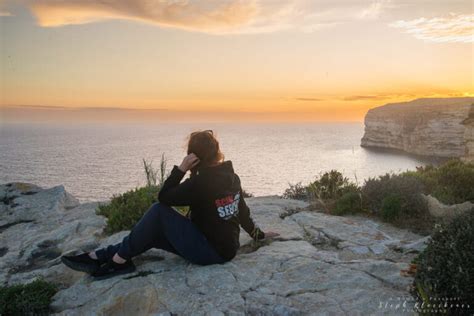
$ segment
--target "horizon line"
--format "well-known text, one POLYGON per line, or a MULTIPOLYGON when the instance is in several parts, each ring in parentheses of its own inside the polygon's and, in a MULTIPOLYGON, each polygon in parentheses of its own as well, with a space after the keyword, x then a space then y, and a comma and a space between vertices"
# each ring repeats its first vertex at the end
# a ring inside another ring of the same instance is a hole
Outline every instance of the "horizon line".
MULTIPOLYGON (((199 112, 203 113, 207 112, 218 113, 286 113, 316 113, 313 111, 257 111, 235 110, 226 111, 224 110, 201 110, 197 109, 189 110, 172 109, 159 107, 155 108, 138 108, 128 107, 106 106, 71 106, 51 105, 29 104, 0 104, 0 108, 25 108, 51 110, 103 110, 124 111, 128 110, 135 111, 156 111, 179 112, 199 112)), ((473 96, 461 95, 463 96, 430 97, 420 97, 402 101, 392 102, 386 102, 386 103, 374 106, 375 107, 381 106, 394 103, 400 103, 409 102, 422 99, 453 99, 472 98, 473 96)), ((304 101, 316 101, 314 100, 322 101, 322 99, 306 98, 297 98, 297 100, 304 101)))

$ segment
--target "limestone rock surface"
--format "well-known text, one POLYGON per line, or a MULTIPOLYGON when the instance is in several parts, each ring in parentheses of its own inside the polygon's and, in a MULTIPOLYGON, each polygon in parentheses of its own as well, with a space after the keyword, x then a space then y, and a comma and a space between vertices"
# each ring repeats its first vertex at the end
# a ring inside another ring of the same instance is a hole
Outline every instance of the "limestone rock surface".
POLYGON ((255 220, 264 229, 281 233, 278 238, 255 245, 245 232, 241 232, 241 248, 235 259, 222 265, 200 266, 194 265, 173 254, 153 249, 135 258, 138 272, 101 281, 95 281, 88 275, 70 270, 60 263, 60 255, 74 251, 86 251, 121 240, 128 232, 121 232, 105 238, 102 233, 106 222, 104 218, 95 214, 96 203, 80 204, 60 186, 44 189, 33 185, 15 183, 0 186, 0 267, 0 279, 3 285, 28 282, 39 276, 60 285, 60 291, 53 297, 52 310, 59 315, 174 315, 203 314, 222 315, 226 314, 287 315, 319 314, 336 315, 401 314, 404 300, 408 309, 411 301, 408 289, 413 279, 401 275, 400 271, 406 269, 417 252, 422 250, 427 238, 361 217, 335 217, 310 209, 305 202, 285 199, 275 196, 248 198, 247 202, 255 220))

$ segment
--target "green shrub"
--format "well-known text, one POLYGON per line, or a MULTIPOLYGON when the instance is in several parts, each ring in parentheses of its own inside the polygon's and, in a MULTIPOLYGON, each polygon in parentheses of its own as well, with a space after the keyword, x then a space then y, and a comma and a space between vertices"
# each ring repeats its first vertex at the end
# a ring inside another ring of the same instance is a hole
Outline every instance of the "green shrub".
POLYGON ((434 218, 430 215, 426 202, 421 195, 425 188, 423 182, 417 177, 410 174, 403 174, 397 175, 388 173, 377 178, 371 178, 367 179, 361 189, 362 195, 362 205, 363 209, 372 214, 399 227, 406 228, 420 234, 429 234, 433 228, 434 218))
POLYGON ((57 291, 57 287, 53 284, 40 279, 37 279, 30 283, 8 286, 0 286, 0 315, 47 315, 50 313, 49 306, 51 302, 51 299, 57 291))
POLYGON ((401 204, 401 197, 395 194, 392 194, 387 196, 382 200, 381 212, 380 215, 383 220, 388 222, 392 222, 398 219, 401 214, 402 205, 401 204))
POLYGON ((304 200, 311 199, 334 200, 349 192, 355 192, 360 189, 346 178, 338 170, 332 170, 322 174, 313 182, 306 186, 300 182, 296 184, 289 184, 289 188, 287 188, 283 194, 283 198, 288 198, 304 200))
POLYGON ((303 185, 300 181, 299 183, 292 185, 294 184, 289 184, 289 188, 286 189, 283 194, 283 198, 289 199, 306 200, 308 199, 308 187, 303 185))
POLYGON ((460 314, 471 315, 474 311, 474 208, 468 212, 460 215, 451 220, 449 223, 445 223, 436 227, 434 232, 425 250, 417 258, 417 268, 414 283, 414 290, 416 295, 420 301, 431 297, 436 299, 459 298, 459 303, 471 303, 471 310, 463 309, 458 309, 459 313, 454 310, 448 310, 448 314, 460 314))
POLYGON ((424 184, 426 189, 425 192, 432 195, 445 204, 453 204, 462 203, 466 201, 474 202, 474 163, 463 162, 454 158, 437 167, 430 165, 423 167, 418 167, 416 172, 406 172, 405 174, 411 175, 420 179, 424 184))
POLYGON ((342 215, 356 213, 361 211, 361 200, 360 193, 356 192, 346 192, 342 197, 337 200, 335 208, 332 212, 335 215, 342 215))
POLYGON ((357 191, 357 186, 352 183, 337 170, 332 170, 325 173, 312 183, 308 186, 308 190, 309 194, 319 199, 324 200, 335 200, 339 198, 344 194, 348 192, 352 192, 357 191))
POLYGON ((412 217, 422 216, 427 213, 427 205, 421 195, 424 191, 424 186, 421 180, 414 176, 402 174, 403 175, 390 174, 388 173, 377 178, 370 178, 366 180, 362 188, 362 196, 364 208, 369 210, 376 215, 380 215, 384 199, 389 196, 394 195, 398 196, 400 200, 400 215, 412 217))
POLYGON ((147 187, 137 188, 118 195, 114 195, 109 204, 100 204, 96 212, 99 215, 105 216, 107 219, 107 225, 104 231, 108 234, 112 234, 124 230, 130 230, 150 207, 154 203, 158 201, 159 186, 145 186, 147 187))

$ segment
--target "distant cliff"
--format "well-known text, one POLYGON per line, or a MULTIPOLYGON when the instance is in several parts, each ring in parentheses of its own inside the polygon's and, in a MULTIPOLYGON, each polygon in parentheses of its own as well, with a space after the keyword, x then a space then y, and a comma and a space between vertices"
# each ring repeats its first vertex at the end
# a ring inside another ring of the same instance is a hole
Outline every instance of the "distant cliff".
POLYGON ((462 98, 426 98, 400 103, 392 103, 369 110, 365 118, 365 133, 361 141, 361 146, 368 147, 389 148, 402 150, 406 152, 420 155, 446 158, 459 157, 469 161, 474 161, 474 97, 464 97, 462 98))

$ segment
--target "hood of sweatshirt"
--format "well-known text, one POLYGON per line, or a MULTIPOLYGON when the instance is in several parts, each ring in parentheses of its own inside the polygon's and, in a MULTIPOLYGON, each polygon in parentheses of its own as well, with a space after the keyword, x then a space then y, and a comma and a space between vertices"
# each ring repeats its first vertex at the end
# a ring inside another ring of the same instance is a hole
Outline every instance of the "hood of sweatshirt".
MULTIPOLYGON (((228 160, 221 163, 215 166, 207 167, 199 169, 197 176, 201 179, 200 180, 214 187, 226 188, 231 190, 235 190, 240 188, 240 181, 239 177, 235 174, 233 166, 232 161, 228 160)), ((217 190, 218 193, 221 190, 217 190)))

